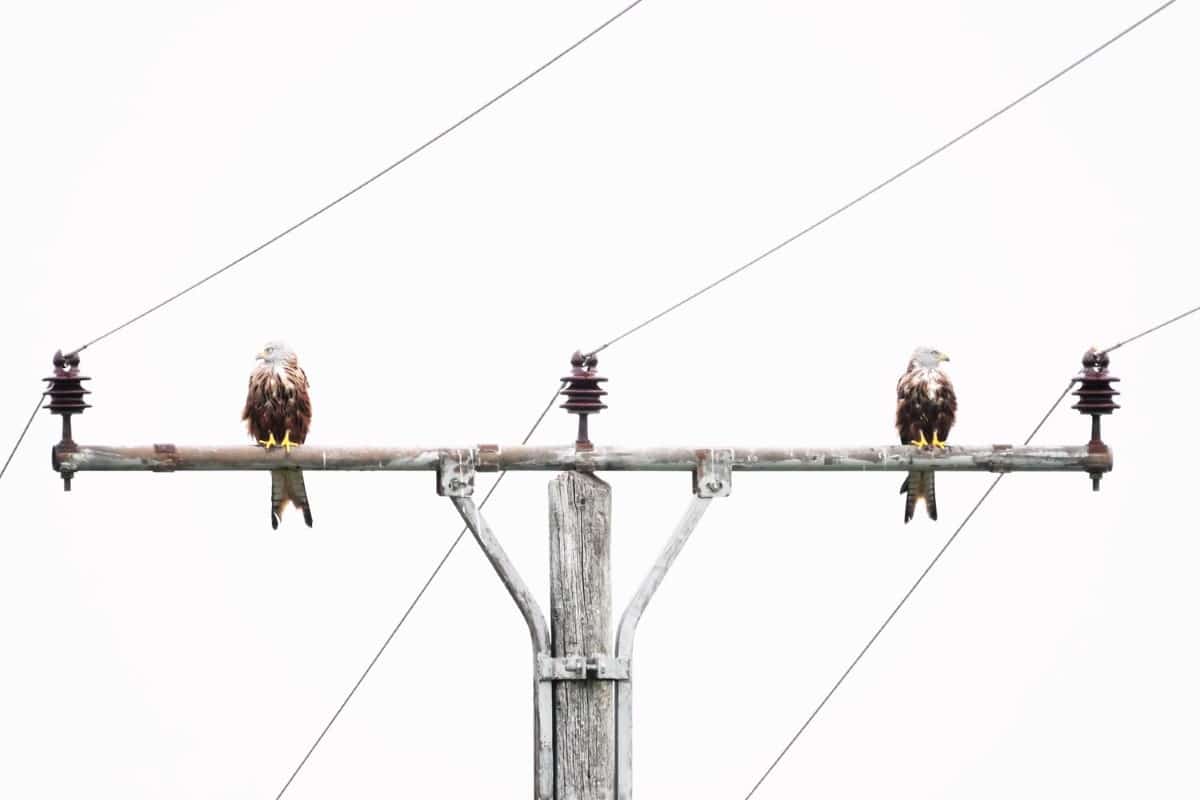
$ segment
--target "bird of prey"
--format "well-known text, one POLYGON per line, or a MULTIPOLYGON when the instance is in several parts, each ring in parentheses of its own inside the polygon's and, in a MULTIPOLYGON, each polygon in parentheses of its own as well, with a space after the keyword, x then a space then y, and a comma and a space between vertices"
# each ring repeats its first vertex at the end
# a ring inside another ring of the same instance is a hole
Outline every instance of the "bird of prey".
MULTIPOLYGON (((948 434, 955 421, 957 405, 956 396, 950 380, 940 365, 949 360, 948 356, 930 347, 919 347, 912 353, 905 372, 897 383, 896 425, 902 444, 910 444, 922 448, 945 448, 948 434)), ((900 490, 906 497, 904 517, 905 524, 912 519, 918 498, 924 498, 929 517, 936 521, 937 513, 933 471, 914 471, 909 473, 900 490)))
MULTIPOLYGON (((257 362, 250 376, 247 397, 242 415, 251 436, 267 449, 280 445, 288 454, 293 446, 303 444, 310 426, 312 412, 307 377, 299 365, 295 352, 285 342, 269 342, 257 356, 257 362)), ((312 527, 312 517, 301 470, 294 468, 271 470, 271 526, 277 528, 285 505, 290 501, 302 512, 306 525, 312 527)))

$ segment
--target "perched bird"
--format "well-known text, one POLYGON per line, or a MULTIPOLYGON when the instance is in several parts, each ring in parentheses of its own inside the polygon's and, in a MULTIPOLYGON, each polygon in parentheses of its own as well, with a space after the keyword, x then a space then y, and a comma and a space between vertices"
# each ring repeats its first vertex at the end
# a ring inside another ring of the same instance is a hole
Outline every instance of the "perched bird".
MULTIPOLYGON (((950 379, 939 365, 949 360, 948 356, 930 347, 918 347, 912 354, 905 372, 897 383, 896 425, 902 444, 910 444, 921 448, 932 447, 940 449, 945 447, 948 434, 955 421, 957 405, 956 396, 950 379)), ((937 520, 934 471, 915 471, 909 473, 900 490, 901 494, 906 494, 904 518, 905 524, 912 519, 918 498, 924 498, 926 509, 931 519, 937 520)))
MULTIPOLYGON (((312 414, 307 377, 299 365, 295 352, 286 343, 275 341, 267 344, 257 356, 257 363, 250 376, 247 399, 242 414, 250 434, 267 449, 280 445, 289 454, 291 447, 304 443, 309 428, 312 414)), ((285 503, 290 502, 302 512, 307 526, 312 527, 312 516, 301 470, 294 468, 271 470, 271 526, 277 529, 285 503)))

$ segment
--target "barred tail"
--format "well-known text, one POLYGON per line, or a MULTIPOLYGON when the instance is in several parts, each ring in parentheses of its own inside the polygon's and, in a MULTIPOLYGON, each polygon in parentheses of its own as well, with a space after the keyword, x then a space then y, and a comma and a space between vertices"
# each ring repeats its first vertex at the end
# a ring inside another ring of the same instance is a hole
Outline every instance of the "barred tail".
POLYGON ((927 512, 932 520, 937 520, 937 514, 934 473, 930 471, 910 472, 902 484, 899 492, 906 495, 904 522, 908 523, 914 515, 917 499, 924 498, 927 512))
POLYGON ((938 517, 935 490, 935 473, 931 471, 926 473, 925 486, 925 502, 927 511, 929 516, 932 520, 936 521, 938 517))
POLYGON ((312 527, 312 516, 306 492, 302 471, 297 469, 271 470, 271 523, 273 529, 277 529, 285 505, 290 502, 302 511, 306 526, 312 527))

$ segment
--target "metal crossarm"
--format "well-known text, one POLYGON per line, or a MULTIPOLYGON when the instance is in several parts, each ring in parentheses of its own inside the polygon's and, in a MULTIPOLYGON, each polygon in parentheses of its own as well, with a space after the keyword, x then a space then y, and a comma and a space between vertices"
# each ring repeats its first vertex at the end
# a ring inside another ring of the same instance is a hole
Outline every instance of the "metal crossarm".
POLYGON ((308 470, 386 471, 438 471, 447 456, 480 472, 516 471, 696 471, 710 452, 726 453, 731 471, 873 471, 1082 472, 1096 473, 1112 471, 1112 451, 1106 446, 1052 446, 1026 447, 1006 445, 952 446, 936 451, 901 445, 840 448, 766 447, 759 448, 657 447, 650 448, 550 446, 507 446, 483 445, 471 448, 408 447, 324 447, 308 444, 293 448, 290 453, 248 445, 222 446, 190 446, 167 444, 126 447, 79 445, 64 442, 54 448, 53 467, 65 475, 85 471, 252 471, 293 467, 308 470))
POLYGON ((433 472, 437 494, 451 501, 520 611, 530 633, 534 716, 534 800, 632 800, 632 706, 634 638, 642 615, 714 499, 730 496, 734 472, 1083 472, 1098 489, 1100 477, 1113 469, 1113 451, 1101 440, 1101 418, 1116 408, 1106 355, 1091 350, 1084 356, 1077 410, 1092 417, 1091 440, 1080 446, 1037 447, 1008 445, 925 447, 901 445, 836 448, 776 447, 642 447, 596 446, 588 437, 587 419, 605 408, 594 356, 574 355, 572 374, 562 381, 567 410, 579 416, 577 440, 571 445, 547 446, 484 444, 466 447, 322 447, 311 443, 276 449, 253 446, 191 446, 166 444, 126 447, 79 445, 73 440, 70 416, 84 409, 77 357, 56 356, 56 373, 50 380, 51 410, 63 417, 63 436, 52 452, 52 464, 68 489, 77 473, 91 471, 152 472, 297 470, 433 472), (595 474, 604 471, 689 471, 693 498, 613 630, 610 542, 612 515, 611 487, 595 474), (558 471, 548 485, 550 581, 548 616, 512 563, 473 498, 477 472, 558 471))

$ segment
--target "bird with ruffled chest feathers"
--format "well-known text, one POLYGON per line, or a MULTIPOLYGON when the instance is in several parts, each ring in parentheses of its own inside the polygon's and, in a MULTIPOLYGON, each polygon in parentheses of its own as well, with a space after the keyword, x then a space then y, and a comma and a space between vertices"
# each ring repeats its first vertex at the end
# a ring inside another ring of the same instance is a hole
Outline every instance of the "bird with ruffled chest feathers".
MULTIPOLYGON (((282 447, 288 454, 293 447, 304 443, 311 423, 312 411, 307 376, 299 365, 296 353, 284 342, 274 341, 268 343, 257 355, 256 364, 250 376, 247 397, 242 415, 250 434, 265 448, 282 447)), ((302 511, 306 525, 312 527, 312 516, 301 470, 294 468, 271 470, 271 523, 273 529, 278 527, 284 507, 290 502, 302 511)))
MULTIPOLYGON (((901 443, 923 448, 945 449, 948 434, 955 421, 957 401, 953 385, 941 365, 950 358, 938 350, 922 346, 913 351, 905 371, 897 383, 896 427, 899 433, 901 443)), ((912 519, 918 499, 923 499, 930 519, 937 520, 934 473, 930 471, 910 472, 901 487, 901 493, 906 495, 904 523, 912 519)))

